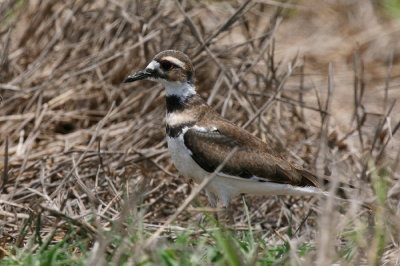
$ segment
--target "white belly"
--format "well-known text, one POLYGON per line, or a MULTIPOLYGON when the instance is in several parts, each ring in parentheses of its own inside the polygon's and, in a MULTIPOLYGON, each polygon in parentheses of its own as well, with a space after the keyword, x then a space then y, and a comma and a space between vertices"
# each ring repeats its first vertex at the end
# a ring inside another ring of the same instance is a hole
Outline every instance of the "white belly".
MULTIPOLYGON (((202 182, 202 180, 211 174, 203 169, 192 159, 190 150, 188 150, 184 144, 183 135, 187 130, 183 129, 183 134, 176 138, 167 137, 168 148, 175 166, 178 170, 183 176, 188 177, 192 179, 198 184, 202 182)), ((237 184, 231 184, 227 178, 216 175, 210 182, 205 189, 215 194, 219 200, 220 200, 226 205, 232 197, 239 194, 239 190, 240 186, 234 186, 237 184)))
POLYGON ((190 150, 187 149, 184 144, 183 137, 184 134, 182 134, 176 138, 167 137, 168 148, 175 166, 181 174, 189 178, 193 178, 196 183, 199 183, 209 174, 204 170, 192 159, 190 150))

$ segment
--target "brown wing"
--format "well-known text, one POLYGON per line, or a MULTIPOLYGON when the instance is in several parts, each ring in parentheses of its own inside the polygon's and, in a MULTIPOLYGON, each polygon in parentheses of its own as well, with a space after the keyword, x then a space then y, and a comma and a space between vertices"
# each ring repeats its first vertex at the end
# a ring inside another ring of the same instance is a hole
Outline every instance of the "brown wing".
POLYGON ((192 157, 202 168, 208 172, 213 172, 224 160, 235 146, 239 149, 224 166, 221 171, 225 174, 243 178, 256 180, 290 184, 300 186, 319 186, 318 179, 313 175, 305 171, 296 168, 281 158, 271 153, 267 144, 244 130, 225 120, 220 120, 207 130, 201 130, 194 128, 187 131, 184 136, 184 142, 187 147, 192 153, 192 157))

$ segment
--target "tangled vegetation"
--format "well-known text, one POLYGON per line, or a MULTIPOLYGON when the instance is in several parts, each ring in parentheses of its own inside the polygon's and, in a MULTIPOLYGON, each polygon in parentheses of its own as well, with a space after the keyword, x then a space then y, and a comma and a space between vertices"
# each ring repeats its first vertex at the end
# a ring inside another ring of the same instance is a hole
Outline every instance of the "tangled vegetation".
POLYGON ((400 263, 400 165, 400 105, 400 20, 396 17, 400 10, 394 1, 365 0, 291 1, 250 0, 236 1, 213 1, 49 0, 41 1, 7 0, 0 3, 0 265, 136 264, 141 265, 253 265, 294 264, 395 265, 400 263), (190 195, 196 194, 195 186, 180 176, 172 164, 166 146, 163 120, 165 111, 163 88, 150 82, 122 84, 123 78, 146 65, 155 54, 164 49, 179 49, 190 55, 195 66, 198 92, 223 116, 248 130, 284 153, 287 159, 321 175, 328 173, 335 179, 352 184, 355 188, 350 197, 375 204, 371 213, 355 204, 305 197, 258 197, 246 196, 235 200, 235 224, 228 229, 214 221, 209 214, 206 197, 201 193, 189 206, 183 205, 190 195))

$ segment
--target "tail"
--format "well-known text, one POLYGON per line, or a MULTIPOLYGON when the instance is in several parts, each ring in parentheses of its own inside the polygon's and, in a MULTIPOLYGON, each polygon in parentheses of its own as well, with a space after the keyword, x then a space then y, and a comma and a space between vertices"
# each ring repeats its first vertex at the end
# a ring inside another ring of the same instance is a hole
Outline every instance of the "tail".
MULTIPOLYGON (((302 169, 298 169, 298 172, 301 174, 302 178, 302 183, 305 185, 309 185, 314 186, 320 188, 324 190, 329 190, 329 189, 332 184, 333 183, 328 180, 328 178, 321 178, 307 171, 302 169)), ((344 199, 348 199, 347 195, 346 194, 345 188, 355 188, 352 185, 341 182, 339 182, 336 187, 335 190, 335 195, 336 195, 344 199)))
MULTIPOLYGON (((350 202, 355 202, 359 204, 364 208, 368 209, 369 211, 373 211, 375 208, 373 204, 367 203, 363 201, 353 199, 348 197, 348 193, 346 190, 356 189, 353 185, 342 182, 339 181, 337 185, 335 187, 334 194, 336 199, 342 200, 350 202)), ((333 184, 327 177, 321 178, 320 178, 313 174, 307 171, 302 169, 298 169, 299 172, 304 180, 307 180, 307 183, 314 186, 326 191, 329 191, 331 187, 333 184)))

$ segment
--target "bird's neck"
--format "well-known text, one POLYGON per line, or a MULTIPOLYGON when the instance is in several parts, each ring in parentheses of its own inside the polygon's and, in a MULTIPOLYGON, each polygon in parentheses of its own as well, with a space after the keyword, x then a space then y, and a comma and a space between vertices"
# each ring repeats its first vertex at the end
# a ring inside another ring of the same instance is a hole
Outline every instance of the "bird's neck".
POLYGON ((180 137, 185 128, 190 128, 195 125, 198 121, 202 119, 208 110, 210 109, 204 100, 197 94, 195 89, 193 85, 189 84, 185 84, 180 86, 174 87, 170 87, 166 86, 166 107, 167 111, 166 116, 166 132, 168 137, 175 138, 180 137))
POLYGON ((167 113, 171 113, 177 111, 183 111, 188 104, 196 95, 197 97, 195 87, 192 83, 169 82, 168 83, 164 83, 166 95, 166 101, 167 113))
POLYGON ((163 82, 165 87, 166 94, 167 98, 169 96, 175 96, 182 100, 183 101, 192 96, 196 94, 196 90, 195 87, 192 83, 186 82, 185 83, 179 82, 163 82))

